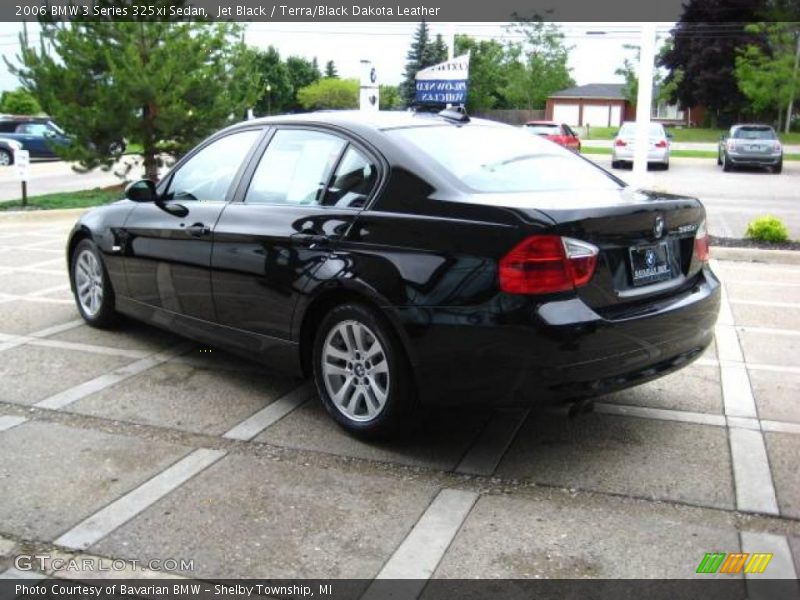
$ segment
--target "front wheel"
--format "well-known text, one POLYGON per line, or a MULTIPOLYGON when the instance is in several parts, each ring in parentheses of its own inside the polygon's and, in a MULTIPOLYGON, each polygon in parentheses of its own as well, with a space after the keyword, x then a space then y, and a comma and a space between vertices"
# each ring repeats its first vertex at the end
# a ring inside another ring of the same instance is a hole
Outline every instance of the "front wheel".
POLYGON ((13 163, 13 154, 8 150, 4 149, 0 149, 0 166, 11 166, 13 163))
POLYGON ((99 251, 94 243, 87 239, 83 239, 77 246, 72 254, 71 269, 72 287, 78 309, 83 319, 91 326, 101 328, 108 328, 115 324, 119 318, 115 310, 115 301, 114 292, 99 251))
POLYGON ((414 390, 407 361, 399 341, 382 315, 365 305, 354 303, 348 303, 336 307, 325 316, 316 335, 313 351, 313 364, 316 387, 326 409, 336 422, 350 433, 369 438, 383 437, 398 430, 415 404, 414 390))

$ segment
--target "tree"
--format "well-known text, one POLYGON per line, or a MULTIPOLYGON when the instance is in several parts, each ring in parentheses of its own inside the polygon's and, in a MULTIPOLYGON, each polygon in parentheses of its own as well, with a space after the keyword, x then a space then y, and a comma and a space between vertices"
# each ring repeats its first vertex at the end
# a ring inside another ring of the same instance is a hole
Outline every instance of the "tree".
MULTIPOLYGON (((623 90, 626 100, 633 105, 637 104, 639 78, 638 78, 640 58, 640 46, 631 44, 623 44, 624 49, 635 52, 633 58, 626 57, 623 61, 623 66, 615 70, 615 74, 623 77, 625 81, 623 90)), ((661 74, 656 70, 653 75, 653 86, 659 89, 659 98, 661 95, 661 74)))
POLYGON ((335 64, 333 60, 329 60, 325 66, 325 78, 337 78, 338 76, 337 70, 335 64))
POLYGON ((448 57, 448 49, 441 34, 437 34, 433 41, 427 45, 424 51, 424 58, 422 62, 425 66, 431 66, 446 61, 448 57))
POLYGON ((759 15, 766 5, 766 0, 689 0, 686 4, 681 19, 672 30, 670 48, 659 57, 658 64, 669 71, 664 81, 671 90, 670 100, 685 108, 701 105, 705 106, 713 125, 724 125, 738 118, 742 111, 747 110, 748 102, 739 87, 735 74, 737 49, 753 45, 762 46, 765 38, 746 30, 745 25, 760 20, 759 15), (720 15, 724 15, 726 22, 720 22, 720 15))
POLYGON ((435 39, 431 39, 428 24, 424 20, 419 23, 407 55, 407 59, 404 74, 404 78, 399 87, 401 98, 408 105, 413 104, 416 97, 416 73, 425 68, 447 60, 447 47, 441 35, 437 35, 435 39))
POLYGON ((261 80, 261 84, 259 92, 259 97, 254 107, 254 112, 258 115, 272 114, 285 112, 294 99, 294 90, 287 65, 282 61, 279 53, 273 46, 269 46, 266 51, 255 51, 254 61, 261 80))
POLYGON ((458 34, 455 40, 455 54, 460 55, 470 52, 469 84, 466 107, 469 113, 478 113, 495 108, 503 107, 506 103, 502 92, 508 83, 508 69, 504 47, 495 40, 482 40, 478 41, 466 35, 458 34))
POLYGON ((324 78, 303 88, 298 91, 298 99, 303 108, 308 110, 341 109, 352 109, 358 107, 359 97, 359 82, 353 79, 324 78))
MULTIPOLYGON (((157 180, 160 153, 181 154, 221 127, 241 117, 257 98, 261 83, 253 58, 241 41, 241 27, 235 24, 146 21, 111 22, 98 21, 41 22, 41 44, 37 48, 30 43, 25 31, 21 37, 21 53, 17 58, 19 66, 8 64, 25 89, 38 98, 44 110, 73 136, 72 144, 59 151, 65 159, 78 161, 82 167, 111 166, 116 158, 108 150, 111 143, 122 137, 142 147, 145 176, 157 180)), ((108 0, 101 5, 113 6, 116 0, 108 0)))
POLYGON ((0 97, 0 112, 21 115, 35 115, 41 113, 42 110, 36 98, 29 92, 21 87, 15 90, 4 91, 0 97))
POLYGON ((379 84, 379 106, 380 110, 397 110, 403 108, 403 102, 399 92, 398 86, 396 86, 385 84, 379 84))
POLYGON ((789 133, 792 117, 793 107, 796 91, 800 89, 800 73, 797 68, 800 58, 800 31, 796 24, 784 23, 761 23, 748 26, 748 31, 767 36, 767 46, 752 44, 739 49, 736 59, 735 73, 739 88, 752 104, 754 111, 777 110, 779 129, 783 110, 786 109, 785 131, 789 133))
POLYGON ((319 80, 321 77, 316 58, 311 61, 295 56, 291 56, 286 59, 285 63, 292 90, 292 97, 287 108, 288 111, 296 111, 302 109, 297 97, 298 90, 302 88, 306 87, 319 80))
POLYGON ((563 32, 555 25, 538 20, 522 20, 510 26, 512 32, 524 35, 524 41, 509 44, 506 51, 509 71, 508 82, 503 92, 507 102, 515 108, 538 109, 544 108, 548 97, 554 92, 574 85, 568 65, 569 52, 572 48, 565 45, 563 32))

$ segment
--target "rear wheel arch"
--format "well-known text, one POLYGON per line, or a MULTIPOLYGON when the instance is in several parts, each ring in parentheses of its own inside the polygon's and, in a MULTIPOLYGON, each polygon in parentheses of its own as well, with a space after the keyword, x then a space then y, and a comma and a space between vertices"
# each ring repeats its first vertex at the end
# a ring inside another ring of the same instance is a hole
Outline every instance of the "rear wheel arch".
POLYGON ((348 303, 362 304, 377 313, 385 322, 391 332, 397 337, 404 352, 405 358, 412 366, 415 362, 409 341, 399 322, 391 312, 383 307, 367 294, 363 292, 343 287, 337 287, 319 293, 305 308, 301 317, 298 337, 301 365, 303 374, 309 377, 313 375, 312 361, 314 338, 319 326, 326 315, 336 307, 348 303))

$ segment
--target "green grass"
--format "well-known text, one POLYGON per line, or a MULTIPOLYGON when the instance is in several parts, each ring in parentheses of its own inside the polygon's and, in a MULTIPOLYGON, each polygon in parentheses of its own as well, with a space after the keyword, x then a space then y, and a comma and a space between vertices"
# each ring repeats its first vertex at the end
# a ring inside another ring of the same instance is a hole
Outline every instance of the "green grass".
MULTIPOLYGON (((717 152, 713 151, 693 150, 671 150, 669 154, 673 157, 702 158, 707 158, 716 160, 717 156, 717 152)), ((593 147, 582 147, 581 154, 611 155, 611 148, 593 147)), ((784 160, 789 161, 800 161, 800 153, 789 153, 784 155, 784 160)))
MULTIPOLYGON (((726 130, 709 129, 701 128, 673 128, 671 127, 667 130, 672 133, 674 142, 715 143, 719 141, 720 137, 726 130)), ((613 127, 590 127, 590 135, 584 138, 592 140, 611 140, 616 134, 619 128, 613 127)), ((779 133, 779 137, 783 144, 800 144, 800 133, 796 132, 792 132, 788 134, 779 133)))
MULTIPOLYGON (((98 188, 83 191, 42 195, 28 197, 28 209, 59 209, 91 207, 106 204, 121 199, 123 195, 121 185, 107 188, 98 188)), ((5 211, 21 209, 22 205, 21 199, 4 202, 0 202, 0 211, 5 211)))
POLYGON ((126 146, 125 155, 141 154, 143 150, 142 144, 131 143, 126 146))

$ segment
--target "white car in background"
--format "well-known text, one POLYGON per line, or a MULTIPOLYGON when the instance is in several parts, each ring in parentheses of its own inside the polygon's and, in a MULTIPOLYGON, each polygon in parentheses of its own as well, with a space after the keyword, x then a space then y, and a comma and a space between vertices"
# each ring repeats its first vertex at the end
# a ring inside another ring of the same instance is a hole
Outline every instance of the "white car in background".
MULTIPOLYGON (((624 122, 613 141, 612 150, 612 168, 620 168, 625 164, 632 164, 634 158, 637 124, 633 122, 624 122)), ((670 136, 661 123, 650 123, 648 136, 649 142, 647 157, 648 165, 657 165, 665 170, 669 168, 670 146, 670 136)))

